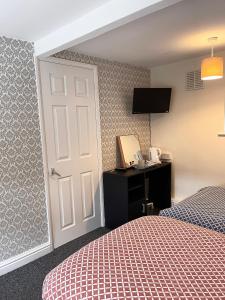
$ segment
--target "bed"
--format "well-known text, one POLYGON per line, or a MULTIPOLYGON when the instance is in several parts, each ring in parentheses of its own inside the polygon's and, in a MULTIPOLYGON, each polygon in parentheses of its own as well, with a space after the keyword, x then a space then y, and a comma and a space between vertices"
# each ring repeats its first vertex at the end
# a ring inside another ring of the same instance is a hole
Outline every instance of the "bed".
POLYGON ((210 186, 202 189, 195 194, 187 198, 179 203, 168 209, 162 210, 160 213, 161 216, 165 216, 178 219, 187 222, 194 224, 214 230, 220 232, 225 233, 225 187, 219 186, 210 186))
POLYGON ((170 218, 158 216, 147 216, 132 221, 112 231, 82 248, 64 261, 47 275, 44 282, 42 295, 44 300, 85 299, 89 300, 112 299, 130 300, 147 299, 157 300, 161 299, 174 300, 182 299, 189 300, 200 299, 209 300, 225 300, 225 235, 217 232, 170 218))

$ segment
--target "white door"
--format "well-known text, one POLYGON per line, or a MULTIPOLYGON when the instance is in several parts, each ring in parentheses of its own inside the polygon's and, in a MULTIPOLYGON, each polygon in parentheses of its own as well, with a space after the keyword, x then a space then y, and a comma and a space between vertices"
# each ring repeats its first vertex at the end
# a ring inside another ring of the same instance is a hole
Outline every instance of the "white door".
POLYGON ((98 152, 98 141, 97 130, 98 118, 96 112, 97 102, 95 90, 97 87, 94 79, 95 69, 84 65, 79 64, 79 66, 60 63, 40 61, 41 88, 43 107, 49 176, 49 185, 51 205, 52 226, 54 246, 57 247, 65 243, 101 226, 100 195, 99 161, 98 152))

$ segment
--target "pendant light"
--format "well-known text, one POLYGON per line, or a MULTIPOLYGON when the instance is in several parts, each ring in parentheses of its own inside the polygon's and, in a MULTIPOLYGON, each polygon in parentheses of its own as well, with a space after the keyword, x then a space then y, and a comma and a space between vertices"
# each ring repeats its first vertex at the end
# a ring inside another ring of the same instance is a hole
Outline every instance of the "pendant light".
POLYGON ((221 57, 215 57, 214 54, 214 45, 218 38, 216 37, 212 37, 208 39, 208 40, 211 45, 211 57, 203 59, 201 65, 201 80, 211 80, 223 78, 223 58, 221 57))

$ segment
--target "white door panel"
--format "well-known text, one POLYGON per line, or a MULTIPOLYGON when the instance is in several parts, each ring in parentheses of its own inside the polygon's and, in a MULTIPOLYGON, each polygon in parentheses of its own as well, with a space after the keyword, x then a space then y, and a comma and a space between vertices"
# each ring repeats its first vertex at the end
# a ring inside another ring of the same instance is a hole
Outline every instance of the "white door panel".
POLYGON ((61 228, 64 229, 68 227, 68 226, 72 226, 76 224, 75 219, 75 210, 74 205, 75 201, 74 197, 73 186, 72 181, 74 180, 70 176, 63 178, 59 179, 59 204, 60 214, 61 228))
POLYGON ((88 78, 86 78, 74 77, 75 89, 75 96, 78 97, 89 97, 88 86, 88 78))
POLYGON ((46 137, 48 166, 49 170, 54 167, 56 174, 50 176, 50 190, 54 245, 56 247, 96 228, 101 226, 99 177, 98 162, 97 125, 94 75, 94 71, 88 68, 71 66, 40 61, 42 94, 44 113, 46 137))
POLYGON ((52 109, 53 117, 54 137, 55 149, 56 161, 58 162, 62 160, 69 159, 70 159, 70 155, 71 151, 70 150, 70 136, 69 132, 68 115, 68 110, 67 106, 54 106, 53 104, 52 109))
POLYGON ((84 158, 91 155, 90 142, 90 129, 91 131, 90 116, 89 107, 87 106, 81 106, 77 105, 76 108, 77 125, 78 133, 78 137, 79 143, 78 141, 79 149, 79 154, 80 158, 84 158))
POLYGON ((62 76, 52 73, 50 73, 50 86, 52 95, 57 96, 66 96, 67 94, 67 77, 62 75, 62 76))
POLYGON ((83 213, 83 219, 86 220, 92 217, 94 217, 95 214, 94 209, 94 190, 93 173, 91 172, 86 172, 81 174, 81 181, 82 195, 83 213))

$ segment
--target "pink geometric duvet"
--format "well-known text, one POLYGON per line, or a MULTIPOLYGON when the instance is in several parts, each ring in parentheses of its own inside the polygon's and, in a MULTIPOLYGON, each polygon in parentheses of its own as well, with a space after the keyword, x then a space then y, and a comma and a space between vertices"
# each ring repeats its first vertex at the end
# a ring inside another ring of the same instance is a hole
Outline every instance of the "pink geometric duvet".
POLYGON ((195 300, 199 299, 206 300, 225 300, 225 235, 177 220, 158 216, 151 216, 138 219, 124 225, 87 245, 64 261, 46 276, 43 287, 43 300, 86 299, 90 300, 111 299, 125 299, 129 300, 148 299, 157 300, 161 299, 174 300, 195 300))

